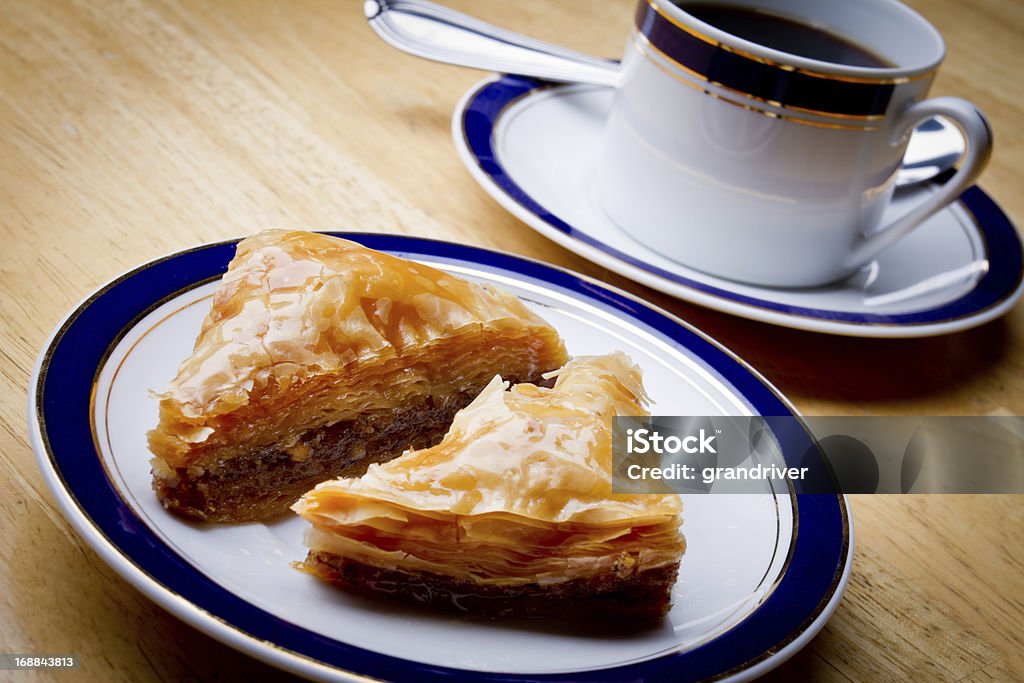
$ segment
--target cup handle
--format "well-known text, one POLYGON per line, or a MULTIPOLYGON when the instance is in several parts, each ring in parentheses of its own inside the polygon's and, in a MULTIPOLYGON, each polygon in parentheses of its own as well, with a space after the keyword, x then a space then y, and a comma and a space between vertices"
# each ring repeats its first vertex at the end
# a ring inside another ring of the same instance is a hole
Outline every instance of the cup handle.
POLYGON ((917 125, 936 115, 946 117, 956 124, 965 138, 966 152, 960 161, 958 170, 926 201, 889 225, 862 240, 852 251, 847 261, 847 267, 853 269, 864 265, 880 252, 905 236, 925 220, 956 199, 973 183, 989 161, 992 149, 992 133, 988 121, 981 111, 968 101, 954 97, 937 97, 914 104, 901 115, 895 126, 890 145, 899 144, 917 125))

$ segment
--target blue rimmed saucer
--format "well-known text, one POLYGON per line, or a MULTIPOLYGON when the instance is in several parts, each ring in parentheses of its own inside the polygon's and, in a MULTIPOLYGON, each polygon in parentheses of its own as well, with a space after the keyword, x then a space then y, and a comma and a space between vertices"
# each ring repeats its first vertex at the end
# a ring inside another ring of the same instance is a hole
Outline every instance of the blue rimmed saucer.
MULTIPOLYGON (((234 252, 234 243, 219 243, 174 254, 128 272, 91 295, 58 326, 39 357, 29 389, 30 437, 46 482, 75 530, 122 576, 170 612, 225 643, 294 673, 322 680, 447 680, 507 681, 750 679, 777 665, 809 641, 836 608, 850 573, 853 543, 846 503, 842 496, 801 495, 767 484, 763 495, 702 495, 686 497, 684 529, 689 542, 670 614, 660 626, 623 634, 590 632, 577 626, 476 621, 378 603, 335 590, 289 566, 304 555, 302 519, 291 518, 263 524, 197 526, 163 511, 151 489, 145 433, 157 420, 157 402, 149 392, 162 390, 190 350, 214 289, 234 252)), ((462 245, 391 235, 346 234, 350 239, 512 291, 557 328, 574 355, 624 350, 643 368, 655 414, 794 414, 787 400, 738 358, 693 328, 627 294, 575 274, 532 261, 462 245)), ((783 456, 792 463, 803 462, 805 442, 782 442, 783 456)))
MULTIPOLYGON (((879 257, 871 265, 841 283, 810 289, 788 290, 752 286, 712 276, 676 263, 627 236, 603 213, 594 194, 592 175, 613 93, 610 89, 583 85, 559 86, 521 77, 505 76, 486 80, 469 91, 454 113, 453 134, 461 157, 475 179, 500 204, 532 228, 574 252, 628 278, 690 302, 751 319, 804 330, 865 337, 914 337, 951 333, 979 325, 1006 313, 1024 293, 1024 262, 1020 238, 1010 220, 980 188, 975 187, 879 257)), ((932 193, 936 185, 927 183, 899 191, 888 211, 895 216, 907 211, 932 193)))

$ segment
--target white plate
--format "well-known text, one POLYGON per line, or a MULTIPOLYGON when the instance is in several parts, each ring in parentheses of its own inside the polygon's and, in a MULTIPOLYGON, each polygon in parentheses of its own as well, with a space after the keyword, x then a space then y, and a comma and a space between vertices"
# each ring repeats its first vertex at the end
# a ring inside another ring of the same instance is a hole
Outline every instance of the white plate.
MULTIPOLYGON (((775 289, 742 284, 703 273, 675 262, 637 242, 620 230, 599 207, 591 179, 613 95, 612 89, 582 85, 557 86, 521 77, 506 76, 482 82, 466 94, 454 113, 453 134, 462 159, 476 180, 504 207, 529 226, 567 248, 626 277, 685 300, 739 316, 805 330, 866 337, 915 337, 948 333, 974 327, 1005 313, 1024 292, 1022 248, 1013 224, 977 186, 877 258, 872 264, 839 284, 809 289, 775 289)), ((887 216, 899 215, 922 201, 937 185, 926 183, 898 192, 887 216)))
MULTIPOLYGON (((799 496, 766 488, 763 494, 687 496, 684 528, 688 542, 671 613, 660 627, 618 634, 554 623, 482 621, 375 602, 339 591, 293 569, 289 564, 304 557, 303 521, 295 517, 268 524, 205 525, 186 522, 164 511, 152 493, 145 433, 157 421, 157 404, 149 392, 162 390, 190 351, 213 290, 235 247, 228 242, 179 253, 144 266, 105 286, 74 311, 52 336, 37 365, 30 400, 33 445, 48 483, 74 527, 119 573, 173 613, 224 642, 295 673, 331 681, 363 676, 387 678, 505 680, 548 674, 571 679, 583 672, 597 680, 734 675, 741 680, 777 665, 813 637, 836 606, 850 571, 852 540, 844 499, 834 496, 799 496)), ((655 414, 793 414, 789 405, 768 383, 732 355, 685 324, 599 283, 538 263, 460 245, 388 235, 346 235, 371 246, 431 264, 469 279, 496 284, 518 295, 559 330, 573 355, 625 350, 643 369, 655 414)))

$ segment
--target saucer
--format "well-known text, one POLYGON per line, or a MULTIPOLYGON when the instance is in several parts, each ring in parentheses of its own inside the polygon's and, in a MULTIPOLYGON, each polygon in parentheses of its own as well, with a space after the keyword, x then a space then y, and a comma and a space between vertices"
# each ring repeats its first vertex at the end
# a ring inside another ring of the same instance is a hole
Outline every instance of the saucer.
MULTIPOLYGON (((975 186, 849 279, 826 286, 802 289, 776 289, 735 282, 686 267, 633 240, 605 215, 597 200, 591 177, 613 95, 612 89, 587 85, 557 85, 512 75, 489 78, 469 91, 454 111, 453 134, 462 159, 478 183, 507 210, 534 229, 568 249, 619 274, 683 300, 742 317, 803 330, 862 337, 918 337, 950 333, 978 326, 1007 312, 1024 292, 1024 263, 1020 238, 1006 214, 979 188, 975 186)), ((883 221, 911 210, 939 186, 934 182, 898 190, 883 221)))

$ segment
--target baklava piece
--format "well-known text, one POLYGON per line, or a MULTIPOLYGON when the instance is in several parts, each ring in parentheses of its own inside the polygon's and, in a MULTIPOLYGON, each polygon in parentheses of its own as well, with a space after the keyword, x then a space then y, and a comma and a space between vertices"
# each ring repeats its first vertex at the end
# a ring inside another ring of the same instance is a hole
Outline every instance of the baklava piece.
POLYGON ((379 595, 492 617, 564 617, 658 618, 667 612, 685 542, 680 532, 681 501, 675 494, 611 494, 612 416, 647 414, 640 372, 623 353, 609 355, 575 359, 559 370, 553 389, 523 383, 510 387, 498 377, 458 415, 440 445, 409 452, 383 465, 372 465, 363 477, 323 482, 300 499, 293 509, 313 525, 307 532, 308 555, 298 568, 353 592, 379 595))
POLYGON ((148 434, 153 460, 153 486, 164 507, 194 519, 233 522, 262 520, 284 512, 301 494, 323 479, 362 474, 370 463, 387 461, 409 448, 426 448, 441 440, 457 411, 467 405, 499 372, 514 382, 534 382, 566 361, 565 349, 557 333, 511 294, 464 280, 424 265, 365 248, 357 243, 320 234, 275 230, 242 240, 216 293, 193 350, 159 401, 159 425, 148 434))

